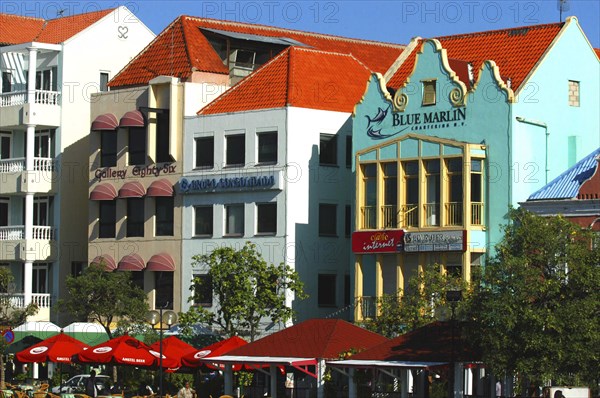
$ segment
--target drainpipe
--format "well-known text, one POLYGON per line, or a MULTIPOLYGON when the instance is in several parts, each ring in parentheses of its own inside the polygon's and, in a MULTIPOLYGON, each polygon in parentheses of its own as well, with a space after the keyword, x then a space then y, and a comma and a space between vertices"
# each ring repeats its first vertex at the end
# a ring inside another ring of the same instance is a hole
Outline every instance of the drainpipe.
POLYGON ((519 122, 535 126, 544 128, 545 132, 545 184, 549 183, 548 182, 548 175, 549 171, 548 164, 548 149, 549 133, 547 124, 541 121, 533 120, 517 116, 516 119, 519 122))

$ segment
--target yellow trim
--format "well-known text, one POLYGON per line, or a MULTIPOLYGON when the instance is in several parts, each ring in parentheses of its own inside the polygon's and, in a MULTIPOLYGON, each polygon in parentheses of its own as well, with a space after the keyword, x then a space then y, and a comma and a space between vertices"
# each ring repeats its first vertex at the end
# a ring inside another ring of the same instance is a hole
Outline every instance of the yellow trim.
POLYGON ((366 84, 366 88, 361 98, 354 107, 352 113, 352 117, 356 116, 357 107, 363 103, 370 86, 374 78, 379 82, 379 88, 385 99, 389 101, 393 106, 393 99, 387 89, 383 76, 380 73, 376 72, 372 73, 366 84))
POLYGON ((386 83, 391 79, 412 53, 416 47, 422 39, 422 38, 418 36, 411 39, 410 43, 406 46, 404 50, 398 57, 390 67, 384 76, 386 83))
POLYGON ((482 78, 482 71, 485 69, 486 65, 489 65, 492 71, 493 77, 500 89, 506 92, 508 98, 507 99, 509 103, 515 103, 515 96, 514 91, 505 84, 500 75, 499 68, 495 62, 491 60, 488 60, 483 62, 481 67, 480 67, 477 80, 468 94, 474 94, 482 78))

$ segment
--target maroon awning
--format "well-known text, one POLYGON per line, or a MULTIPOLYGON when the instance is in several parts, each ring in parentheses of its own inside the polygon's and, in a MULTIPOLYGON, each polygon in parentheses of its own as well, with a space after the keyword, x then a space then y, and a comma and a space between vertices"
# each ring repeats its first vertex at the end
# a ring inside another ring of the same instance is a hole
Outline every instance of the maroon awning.
POLYGON ((110 183, 103 183, 96 185, 90 194, 90 200, 114 200, 117 196, 117 192, 114 186, 110 183))
POLYGON ((175 262, 171 255, 164 253, 159 253, 151 257, 147 263, 146 269, 150 271, 168 271, 172 272, 175 271, 175 262))
POLYGON ((143 259, 136 253, 124 256, 118 263, 118 271, 142 271, 145 267, 145 263, 143 259))
POLYGON ((91 130, 98 131, 114 130, 118 127, 119 123, 115 115, 111 113, 106 113, 108 114, 103 114, 96 117, 92 123, 91 130))
POLYGON ((124 184, 119 190, 119 198, 139 198, 143 197, 146 193, 145 189, 141 183, 136 181, 132 181, 124 184))
POLYGON ((116 263, 112 256, 108 255, 102 255, 95 257, 91 262, 92 265, 102 265, 104 266, 106 271, 114 271, 117 267, 116 263))
POLYGON ((136 110, 134 111, 130 111, 126 113, 120 120, 119 127, 145 127, 145 122, 143 114, 140 111, 136 110))
POLYGON ((153 197, 162 196, 160 197, 169 196, 173 196, 173 186, 171 182, 166 179, 160 179, 151 183, 149 187, 147 192, 147 196, 155 196, 153 197))

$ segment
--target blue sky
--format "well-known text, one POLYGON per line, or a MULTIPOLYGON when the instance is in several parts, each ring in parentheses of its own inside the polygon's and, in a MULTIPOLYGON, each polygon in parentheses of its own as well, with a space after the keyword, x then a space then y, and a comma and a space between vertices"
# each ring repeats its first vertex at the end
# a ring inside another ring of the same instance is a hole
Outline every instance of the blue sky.
MULTIPOLYGON (((460 1, 375 0, 371 1, 286 1, 270 0, 248 1, 201 1, 197 0, 175 1, 146 0, 142 1, 19 1, 3 0, 0 4, 0 11, 49 19, 55 18, 58 10, 63 9, 66 15, 125 5, 130 9, 154 32, 158 33, 180 14, 240 21, 366 39, 406 44, 413 36, 430 37, 555 22, 559 22, 558 0, 528 1, 507 0, 487 1, 468 0, 460 1)), ((600 48, 600 0, 567 0, 568 8, 562 17, 576 15, 592 46, 600 48)))

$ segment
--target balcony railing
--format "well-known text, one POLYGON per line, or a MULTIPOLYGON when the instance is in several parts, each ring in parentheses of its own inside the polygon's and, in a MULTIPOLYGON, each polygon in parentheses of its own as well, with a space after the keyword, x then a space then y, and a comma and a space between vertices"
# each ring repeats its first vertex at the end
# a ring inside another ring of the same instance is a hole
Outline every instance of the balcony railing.
POLYGON ((419 216, 418 205, 416 204, 407 204, 401 206, 399 211, 400 215, 400 227, 418 227, 419 216))
POLYGON ((462 202, 449 202, 445 204, 446 218, 446 225, 451 226, 459 226, 463 225, 463 209, 462 202))
MULTIPOLYGON (((0 227, 0 241, 8 241, 21 240, 25 239, 25 226, 21 225, 15 226, 4 226, 0 227)), ((55 231, 53 227, 49 226, 33 226, 32 238, 42 240, 55 240, 55 231)))
POLYGON ((388 295, 384 295, 379 297, 371 296, 362 296, 356 298, 356 304, 359 309, 363 319, 371 319, 376 318, 379 314, 378 308, 382 307, 382 305, 389 303, 393 304, 398 302, 400 296, 388 295))
POLYGON ((471 224, 474 225, 483 225, 483 216, 484 204, 480 202, 472 202, 471 205, 471 224))
MULTIPOLYGON (((10 158, 0 160, 0 173, 7 173, 20 172, 25 171, 26 158, 10 158)), ((55 158, 48 158, 34 157, 34 171, 55 171, 55 158)))
POLYGON ((376 227, 376 210, 375 206, 363 206, 365 207, 361 207, 362 223, 362 228, 365 229, 375 229, 376 227))
MULTIPOLYGON (((1 295, 3 300, 8 300, 13 308, 25 308, 25 293, 0 293, 0 297, 1 295)), ((51 304, 51 295, 48 293, 32 293, 32 303, 34 303, 40 308, 50 308, 51 304)))
POLYGON ((425 203, 424 206, 425 216, 426 214, 425 226, 439 226, 440 204, 438 203, 425 203))
POLYGON ((383 228, 397 228, 397 222, 398 218, 397 205, 382 205, 382 212, 383 228))
MULTIPOLYGON (((27 102, 27 98, 28 94, 27 91, 20 91, 14 92, 4 93, 0 94, 0 107, 7 107, 12 106, 23 105, 27 102)), ((35 90, 35 96, 34 94, 35 103, 39 104, 54 105, 59 105, 60 97, 60 92, 47 90, 35 90)))

